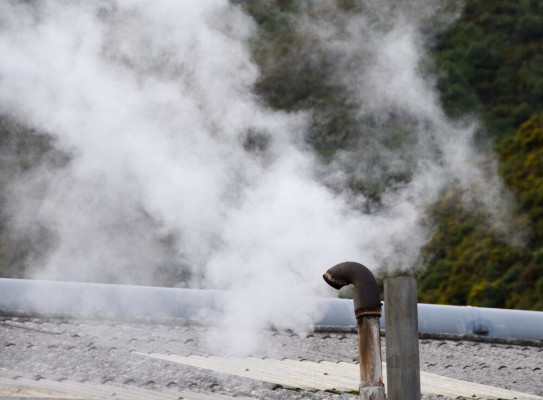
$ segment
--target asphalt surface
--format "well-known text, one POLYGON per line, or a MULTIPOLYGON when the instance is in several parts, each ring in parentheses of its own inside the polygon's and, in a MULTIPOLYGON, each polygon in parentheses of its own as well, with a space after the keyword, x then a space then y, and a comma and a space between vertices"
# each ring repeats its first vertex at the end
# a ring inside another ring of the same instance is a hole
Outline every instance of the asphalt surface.
MULTIPOLYGON (((210 356, 230 354, 226 344, 221 349, 220 330, 181 321, 129 321, 2 317, 0 321, 0 377, 12 379, 49 380, 59 382, 68 381, 145 389, 181 397, 183 391, 206 394, 214 394, 240 398, 277 399, 358 399, 357 394, 320 391, 296 390, 279 385, 141 356, 140 353, 151 353, 210 356), (216 330, 211 336, 210 329, 216 330)), ((420 339, 421 370, 445 376, 543 396, 543 347, 463 341, 420 339)), ((283 359, 356 363, 358 358, 356 333, 343 332, 315 332, 301 336, 286 332, 267 331, 259 333, 259 344, 250 355, 257 358, 283 359)), ((423 399, 448 399, 441 396, 423 396, 423 399)), ((382 337, 383 360, 386 355, 385 341, 382 337)))

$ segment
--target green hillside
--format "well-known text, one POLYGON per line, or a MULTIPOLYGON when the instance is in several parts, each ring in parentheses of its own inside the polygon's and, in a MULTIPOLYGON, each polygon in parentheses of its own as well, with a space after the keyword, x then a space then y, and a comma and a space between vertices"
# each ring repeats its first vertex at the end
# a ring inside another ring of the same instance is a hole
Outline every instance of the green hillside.
MULTIPOLYGON (((489 212, 481 205, 465 204, 458 189, 452 188, 436 203, 428 206, 427 215, 437 230, 422 250, 423 265, 419 274, 419 302, 532 309, 543 310, 543 259, 541 211, 543 206, 541 177, 543 173, 542 134, 541 116, 536 117, 543 108, 543 2, 529 0, 516 2, 500 1, 467 0, 461 16, 454 24, 440 33, 428 50, 435 66, 430 73, 435 74, 444 110, 452 118, 476 117, 484 122, 477 135, 482 143, 492 143, 498 154, 500 171, 509 190, 513 192, 516 205, 512 225, 527 233, 526 241, 517 247, 491 227, 489 212)), ((357 119, 355 107, 327 78, 335 63, 317 46, 312 46, 313 39, 296 28, 301 12, 313 17, 326 12, 327 5, 322 3, 317 7, 302 8, 304 1, 240 1, 259 23, 261 38, 254 46, 255 59, 261 66, 263 73, 256 89, 271 107, 286 110, 317 110, 312 129, 307 139, 326 161, 339 149, 355 145, 361 136, 371 131, 371 121, 357 119), (312 56, 308 59, 303 57, 308 46, 312 56)), ((352 189, 363 193, 377 203, 384 188, 378 179, 352 176, 352 189)), ((408 130, 400 125, 389 125, 387 143, 395 147, 397 157, 402 158, 400 139, 408 130)), ((410 179, 409 164, 403 162, 404 170, 396 175, 387 170, 387 186, 410 179)), ((364 12, 363 5, 349 1, 337 1, 340 12, 349 13, 364 12)), ((384 151, 377 146, 372 151, 384 151)))
MULTIPOLYGON (((451 119, 460 121, 474 117, 483 123, 477 134, 481 147, 489 143, 495 154, 489 151, 485 156, 497 159, 499 172, 512 197, 514 208, 505 223, 516 228, 522 240, 512 241, 493 226, 490 213, 482 204, 464 203, 461 189, 452 186, 433 204, 429 204, 426 210, 427 223, 434 227, 433 234, 423 248, 419 276, 419 302, 543 310, 543 4, 540 0, 496 1, 466 0, 461 15, 445 29, 439 19, 426 21, 428 30, 437 29, 438 34, 428 38, 428 60, 421 68, 435 80, 443 108, 451 119)), ((367 209, 379 208, 384 190, 391 190, 411 180, 415 156, 409 150, 413 138, 409 124, 414 122, 393 115, 388 118, 386 131, 377 128, 374 120, 359 115, 357 104, 351 100, 343 85, 332 79, 337 64, 333 52, 325 51, 314 36, 300 28, 305 18, 328 18, 335 12, 333 23, 340 24, 352 15, 365 13, 364 4, 349 0, 315 2, 296 0, 230 0, 242 6, 256 21, 257 35, 250 44, 253 58, 260 68, 260 77, 253 90, 266 106, 283 111, 307 111, 310 116, 310 128, 305 137, 306 144, 314 149, 324 163, 330 163, 341 150, 364 145, 364 149, 374 155, 372 176, 364 175, 347 165, 348 190, 364 194, 368 200, 367 209), (395 163, 380 162, 393 157, 395 163)), ((30 236, 8 229, 9 206, 5 191, 15 180, 44 163, 59 167, 68 160, 56 151, 51 136, 29 130, 0 111, 0 277, 23 277, 30 260, 45 253, 54 239, 43 227, 36 227, 30 236)), ((442 0, 444 13, 454 13, 453 2, 442 0)), ((375 24, 386 30, 387 20, 375 24)))
POLYGON ((15 229, 8 227, 9 217, 7 198, 5 192, 9 186, 42 163, 47 163, 53 166, 66 161, 54 148, 51 137, 47 135, 31 130, 17 122, 13 119, 4 115, 0 115, 0 277, 24 278, 28 260, 46 250, 50 244, 50 236, 46 234, 44 227, 36 225, 32 231, 19 232, 15 229))
POLYGON ((452 116, 474 114, 483 120, 485 130, 479 135, 491 139, 498 154, 500 172, 508 189, 513 193, 515 205, 514 222, 527 235, 521 246, 515 248, 491 229, 485 220, 485 211, 470 208, 457 198, 459 193, 450 192, 430 208, 429 213, 438 224, 438 230, 422 252, 428 261, 428 269, 419 277, 420 301, 429 302, 543 310, 543 113, 543 3, 529 0, 516 2, 467 0, 461 19, 441 36, 433 51, 437 66, 438 86, 444 108, 452 116))
POLYGON ((483 119, 490 135, 499 140, 514 134, 521 124, 543 108, 543 3, 537 0, 511 1, 500 0, 489 2, 478 0, 467 0, 462 16, 453 27, 443 34, 434 50, 438 71, 438 85, 445 110, 451 115, 459 116, 466 113, 475 113, 483 119))

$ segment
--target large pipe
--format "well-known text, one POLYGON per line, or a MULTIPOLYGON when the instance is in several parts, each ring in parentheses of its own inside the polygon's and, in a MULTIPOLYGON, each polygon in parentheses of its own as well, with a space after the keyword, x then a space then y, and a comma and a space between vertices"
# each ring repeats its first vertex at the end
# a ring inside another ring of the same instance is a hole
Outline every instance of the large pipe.
POLYGON ((12 314, 16 313, 33 314, 88 316, 119 317, 183 318, 197 320, 208 314, 210 310, 218 310, 225 301, 226 292, 205 290, 109 284, 0 278, 0 314, 12 314))
MULTIPOLYGON (((526 341, 543 344, 543 311, 534 311, 463 306, 428 304, 418 304, 418 330, 420 335, 437 336, 442 335, 459 338, 489 340, 495 339, 499 340, 503 339, 522 342, 526 341)), ((321 305, 326 311, 324 315, 315 325, 319 326, 356 327, 356 319, 353 314, 349 312, 353 306, 353 300, 347 299, 328 299, 321 305)), ((380 320, 381 330, 386 330, 386 300, 383 304, 383 312, 380 320)))
POLYGON ((380 326, 379 321, 381 314, 381 304, 378 286, 374 277, 370 270, 361 264, 353 262, 343 262, 329 269, 323 276, 324 280, 331 286, 338 290, 349 284, 354 284, 353 297, 354 310, 357 321, 360 368, 360 396, 362 400, 385 400, 384 386, 382 376, 382 362, 380 338, 380 326))
MULTIPOLYGON (((182 318, 199 320, 213 312, 220 311, 223 304, 236 293, 212 290, 154 287, 142 286, 103 284, 0 278, 0 314, 24 313, 29 314, 52 314, 93 315, 120 317, 143 317, 182 318)), ((543 312, 533 311, 498 309, 462 306, 418 304, 418 316, 419 334, 465 336, 472 337, 535 341, 543 341, 543 312)), ((357 321, 353 312, 353 300, 334 298, 303 298, 293 297, 292 304, 296 305, 298 301, 315 302, 315 307, 323 313, 312 322, 319 327, 357 327, 357 321)), ((385 317, 384 312, 380 319, 381 330, 385 329, 385 317)), ((386 311, 386 302, 383 306, 386 311)))

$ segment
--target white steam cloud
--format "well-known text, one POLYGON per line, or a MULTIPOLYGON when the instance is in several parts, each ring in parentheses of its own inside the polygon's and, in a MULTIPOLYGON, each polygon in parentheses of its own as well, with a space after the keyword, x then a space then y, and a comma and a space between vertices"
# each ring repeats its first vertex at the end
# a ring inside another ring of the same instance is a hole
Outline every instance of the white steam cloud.
MULTIPOLYGON (((419 71, 422 53, 420 27, 421 19, 438 11, 426 8, 426 13, 392 11, 376 2, 367 17, 336 16, 301 20, 299 26, 319 38, 319 47, 336 55, 336 75, 329 78, 343 85, 359 108, 360 117, 371 117, 383 123, 397 114, 411 121, 415 175, 411 183, 386 195, 383 210, 368 215, 352 205, 364 203, 364 197, 346 200, 333 192, 317 177, 318 161, 302 142, 310 116, 305 113, 282 113, 265 108, 253 93, 259 70, 251 58, 248 42, 257 32, 252 19, 226 0, 170 1, 51 1, 29 2, 7 0, 0 4, 0 111, 56 138, 56 146, 72 156, 66 168, 42 168, 14 186, 11 208, 14 226, 23 230, 38 222, 54 231, 56 246, 48 258, 32 269, 35 278, 146 283, 160 275, 160 268, 173 259, 193 270, 191 285, 250 292, 250 298, 228 305, 224 321, 253 332, 270 324, 300 331, 307 328, 319 310, 300 309, 297 318, 285 318, 289 301, 265 302, 265 295, 322 295, 329 293, 321 277, 326 269, 343 260, 358 261, 373 269, 387 265, 410 267, 416 263, 418 250, 428 235, 417 225, 423 205, 436 196, 443 184, 455 180, 468 187, 481 180, 472 162, 471 138, 473 128, 461 129, 446 121, 430 83, 419 71), (163 241, 166 236, 174 242, 174 254, 165 254, 163 241), (248 151, 247 140, 264 140, 266 145, 248 151)), ((363 174, 370 161, 363 145, 356 149, 344 150, 330 167, 329 177, 346 167, 363 174)), ((392 155, 387 162, 392 169, 396 163, 392 155)), ((243 337, 244 345, 255 343, 243 337)))

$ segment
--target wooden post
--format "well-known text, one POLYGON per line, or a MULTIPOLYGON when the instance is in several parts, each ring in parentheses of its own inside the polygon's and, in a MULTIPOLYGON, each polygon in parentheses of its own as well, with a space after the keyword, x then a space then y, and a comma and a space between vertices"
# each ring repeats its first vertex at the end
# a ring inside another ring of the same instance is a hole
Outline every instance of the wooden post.
POLYGON ((386 362, 387 366, 387 396, 389 400, 421 400, 420 377, 419 345, 418 338, 418 319, 416 278, 412 276, 397 276, 384 279, 385 309, 386 362))

